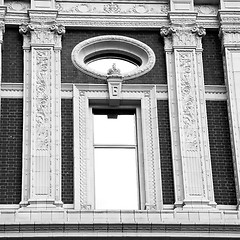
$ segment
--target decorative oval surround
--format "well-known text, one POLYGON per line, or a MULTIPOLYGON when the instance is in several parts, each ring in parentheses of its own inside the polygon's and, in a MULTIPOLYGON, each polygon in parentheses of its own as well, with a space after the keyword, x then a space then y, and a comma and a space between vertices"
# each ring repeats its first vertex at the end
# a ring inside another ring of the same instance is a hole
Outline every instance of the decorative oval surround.
POLYGON ((111 54, 121 55, 126 57, 126 59, 130 58, 134 60, 139 63, 139 67, 129 72, 125 73, 121 75, 123 80, 127 80, 135 78, 145 74, 150 71, 153 67, 155 63, 155 55, 153 51, 150 47, 143 43, 139 41, 132 38, 116 35, 106 35, 102 36, 91 38, 80 43, 75 46, 72 52, 72 61, 76 68, 85 73, 91 76, 102 79, 107 79, 108 74, 104 74, 97 71, 88 66, 86 62, 90 59, 93 59, 96 55, 96 57, 103 54, 111 54))

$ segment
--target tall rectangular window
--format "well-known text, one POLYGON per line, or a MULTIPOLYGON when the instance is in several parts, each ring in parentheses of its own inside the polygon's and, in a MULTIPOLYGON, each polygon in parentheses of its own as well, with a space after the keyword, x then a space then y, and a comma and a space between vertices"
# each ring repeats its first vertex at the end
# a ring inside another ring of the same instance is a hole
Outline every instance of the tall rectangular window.
POLYGON ((139 184, 137 140, 136 121, 136 111, 131 109, 130 110, 124 109, 93 109, 94 137, 94 149, 95 193, 95 209, 127 209, 139 209, 139 184))

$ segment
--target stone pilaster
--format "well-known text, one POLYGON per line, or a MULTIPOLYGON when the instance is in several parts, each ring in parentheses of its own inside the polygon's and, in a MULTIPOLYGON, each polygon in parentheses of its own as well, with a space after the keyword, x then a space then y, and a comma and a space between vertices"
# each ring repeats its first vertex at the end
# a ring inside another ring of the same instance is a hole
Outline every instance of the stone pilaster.
POLYGON ((227 11, 220 11, 219 14, 221 26, 220 29, 220 36, 222 40, 223 54, 224 52, 225 76, 226 84, 228 95, 228 103, 230 126, 231 138, 234 170, 237 200, 238 204, 238 209, 240 202, 240 66, 240 10, 235 12, 227 11))
POLYGON ((53 11, 38 12, 36 11, 29 11, 30 21, 28 24, 22 24, 19 32, 23 34, 24 40, 23 48, 24 50, 24 99, 23 156, 22 205, 34 205, 40 207, 53 207, 62 205, 61 198, 61 74, 60 63, 61 37, 65 30, 63 26, 55 23, 57 12, 53 11))
POLYGON ((5 25, 4 20, 6 12, 6 7, 2 6, 0 6, 0 115, 1 113, 1 90, 2 74, 2 49, 3 37, 5 29, 5 25))
POLYGON ((207 125, 207 119, 205 101, 203 69, 202 58, 202 45, 201 40, 205 33, 205 29, 196 25, 196 14, 192 12, 187 13, 170 13, 171 26, 161 28, 161 34, 165 40, 165 46, 168 77, 168 87, 172 146, 174 174, 176 207, 204 208, 208 208, 215 205, 214 200, 212 176, 207 125))

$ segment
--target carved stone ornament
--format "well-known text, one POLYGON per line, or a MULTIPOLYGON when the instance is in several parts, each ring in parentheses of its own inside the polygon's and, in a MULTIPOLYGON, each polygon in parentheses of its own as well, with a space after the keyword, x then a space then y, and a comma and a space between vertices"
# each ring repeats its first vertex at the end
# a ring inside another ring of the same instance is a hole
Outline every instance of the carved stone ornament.
POLYGON ((206 31, 205 28, 201 27, 196 27, 198 26, 194 27, 192 30, 192 33, 196 33, 198 35, 196 36, 203 37, 206 35, 206 31))
POLYGON ((51 31, 59 35, 64 35, 66 31, 64 26, 60 24, 55 24, 57 23, 53 24, 50 28, 50 32, 51 31))
POLYGON ((101 53, 118 53, 122 55, 130 56, 141 64, 133 70, 122 74, 122 79, 127 80, 135 78, 140 76, 148 72, 152 69, 154 65, 156 60, 155 55, 153 51, 150 47, 143 43, 139 41, 132 38, 116 35, 106 35, 92 38, 84 41, 80 43, 75 46, 72 52, 72 61, 76 68, 85 73, 96 78, 107 80, 108 75, 95 70, 91 68, 86 64, 86 60, 89 56, 94 57, 95 54, 96 57, 101 53))
POLYGON ((36 70, 37 68, 36 75, 36 121, 37 143, 37 149, 48 149, 49 141, 49 124, 50 120, 49 117, 50 109, 49 88, 48 84, 49 80, 50 62, 51 61, 50 56, 50 52, 47 50, 38 50, 40 51, 36 51, 36 70))
POLYGON ((23 35, 30 33, 30 31, 34 31, 34 26, 32 24, 28 23, 23 23, 19 26, 19 30, 20 34, 24 34, 23 35))
POLYGON ((59 12, 70 13, 84 14, 85 13, 98 14, 121 15, 138 15, 145 14, 143 15, 155 14, 153 15, 167 14, 169 10, 169 5, 165 3, 150 3, 144 4, 146 3, 135 4, 126 2, 124 3, 103 3, 99 2, 91 3, 86 3, 60 2, 62 3, 58 2, 56 4, 56 8, 59 12))
MULTIPOLYGON (((206 35, 206 32, 205 28, 196 26, 192 27, 192 26, 181 25, 183 26, 178 26, 162 27, 159 34, 165 38, 169 38, 172 37, 172 42, 173 46, 176 47, 183 47, 187 46, 196 47, 200 47, 201 49, 201 38, 206 35)), ((172 43, 171 42, 167 41, 167 42, 165 40, 165 44, 167 43, 168 45, 172 43)))
POLYGON ((172 27, 167 27, 163 26, 160 30, 160 34, 162 37, 166 37, 170 36, 174 33, 176 33, 176 30, 172 27))
POLYGON ((20 1, 5 1, 6 7, 7 5, 7 10, 13 12, 19 12, 28 11, 26 10, 30 9, 30 2, 20 1))
POLYGON ((198 5, 194 7, 195 11, 200 15, 214 15, 216 16, 218 12, 218 6, 216 5, 198 5))
MULTIPOLYGON (((21 34, 30 36, 32 37, 28 39, 29 43, 34 44, 50 44, 61 47, 60 39, 61 35, 65 34, 65 28, 63 25, 55 23, 56 22, 51 22, 50 24, 38 23, 22 23, 19 27, 19 31, 21 34)), ((26 42, 26 37, 25 40, 26 42)))

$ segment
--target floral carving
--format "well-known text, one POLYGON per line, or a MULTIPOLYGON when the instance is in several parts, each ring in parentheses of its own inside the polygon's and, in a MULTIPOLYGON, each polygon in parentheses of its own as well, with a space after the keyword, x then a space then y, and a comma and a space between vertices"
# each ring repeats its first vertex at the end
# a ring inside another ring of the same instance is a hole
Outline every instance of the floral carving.
POLYGON ((181 90, 183 114, 183 126, 187 148, 188 151, 197 151, 198 147, 197 146, 196 117, 195 115, 196 111, 194 94, 192 84, 191 86, 192 74, 192 57, 191 53, 185 52, 179 53, 180 74, 181 86, 181 90))
POLYGON ((204 5, 197 5, 199 6, 195 6, 195 11, 199 12, 198 13, 198 14, 205 15, 217 15, 218 11, 218 6, 204 5))
POLYGON ((116 4, 112 2, 112 3, 105 5, 104 6, 104 12, 109 13, 118 13, 122 10, 121 9, 118 5, 119 4, 116 4))
POLYGON ((125 4, 118 4, 111 2, 113 3, 105 4, 99 3, 91 4, 87 3, 75 4, 74 3, 68 4, 60 3, 56 3, 56 9, 60 11, 60 12, 73 13, 86 13, 103 14, 101 13, 108 14, 167 14, 169 10, 169 5, 167 4, 135 4, 123 3, 125 4))
POLYGON ((49 139, 49 131, 48 127, 49 123, 49 93, 48 95, 49 89, 48 84, 49 78, 48 80, 49 73, 48 75, 50 64, 49 54, 48 50, 40 50, 36 52, 36 63, 37 67, 36 74, 36 122, 37 144, 37 149, 48 149, 49 139))
POLYGON ((7 2, 6 4, 8 11, 25 11, 29 9, 30 8, 30 4, 26 2, 22 1, 10 1, 12 2, 7 2))

